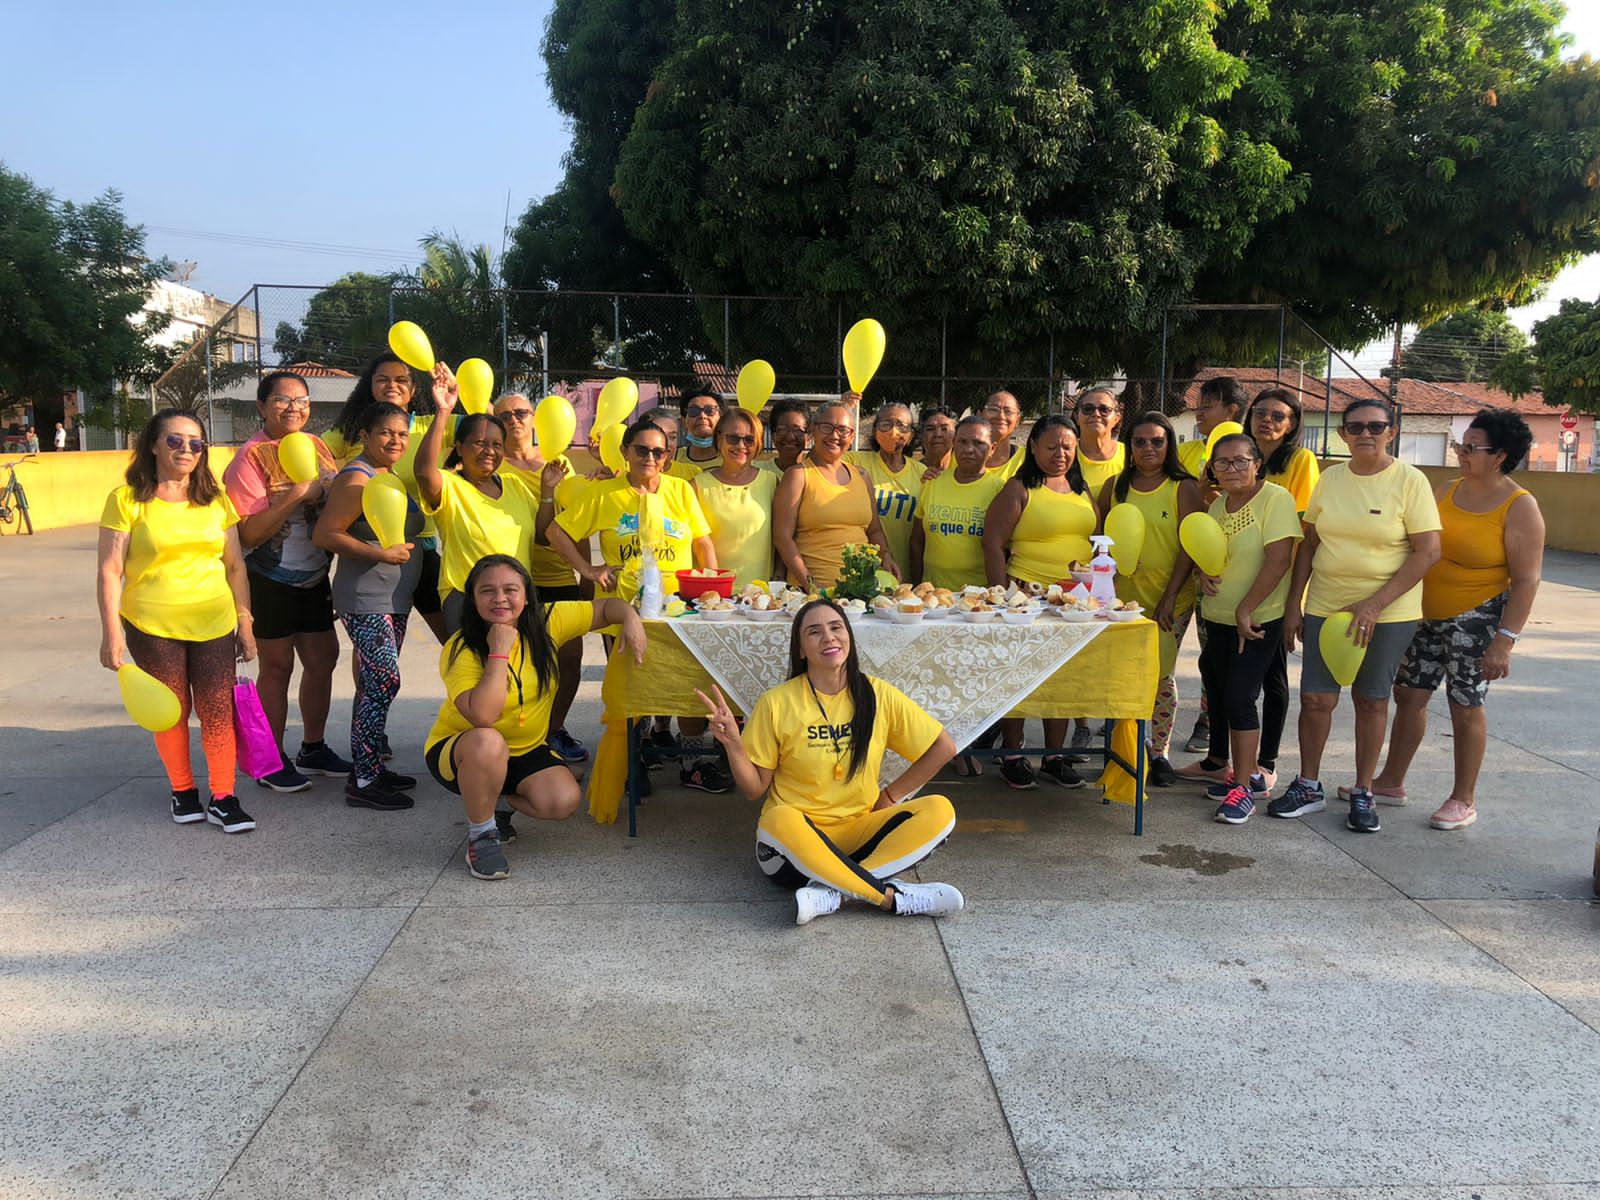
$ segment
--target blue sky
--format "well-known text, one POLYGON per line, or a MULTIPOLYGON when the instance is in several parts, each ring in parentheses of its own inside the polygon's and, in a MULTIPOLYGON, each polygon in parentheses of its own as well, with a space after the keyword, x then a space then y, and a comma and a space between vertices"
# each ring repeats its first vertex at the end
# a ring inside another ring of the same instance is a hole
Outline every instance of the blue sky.
MULTIPOLYGON (((0 73, 0 111, 7 113, 0 158, 61 198, 87 200, 110 186, 121 190, 129 220, 146 225, 153 253, 199 263, 190 283, 232 301, 256 282, 321 284, 353 269, 386 270, 416 262, 416 240, 434 227, 500 248, 509 199, 511 221, 558 182, 569 133, 550 102, 538 48, 552 0, 439 4, 285 0, 269 7, 173 1, 153 5, 57 2, 8 5, 6 70, 0 73)), ((1561 296, 1600 296, 1600 255, 1559 277, 1547 302, 1516 315, 1523 324, 1554 309, 1561 296)), ((1578 50, 1600 55, 1600 3, 1574 0, 1566 25, 1578 50)))

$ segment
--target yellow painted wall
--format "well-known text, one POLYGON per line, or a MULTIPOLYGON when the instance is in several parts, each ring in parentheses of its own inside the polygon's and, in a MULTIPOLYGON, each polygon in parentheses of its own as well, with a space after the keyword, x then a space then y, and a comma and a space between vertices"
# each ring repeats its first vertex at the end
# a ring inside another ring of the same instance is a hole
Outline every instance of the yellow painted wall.
MULTIPOLYGON (((18 467, 18 476, 26 492, 34 529, 43 530, 98 523, 108 493, 122 484, 129 459, 128 450, 47 453, 18 467)), ((212 446, 208 453, 209 462, 218 477, 231 460, 235 448, 212 446)))
MULTIPOLYGON (((1549 548, 1595 554, 1600 554, 1600 522, 1596 522, 1594 514, 1600 511, 1600 474, 1535 471, 1514 473, 1513 478, 1537 499, 1547 527, 1546 544, 1549 548)), ((1460 471, 1446 467, 1422 467, 1423 471, 1435 485, 1456 478, 1460 471)))

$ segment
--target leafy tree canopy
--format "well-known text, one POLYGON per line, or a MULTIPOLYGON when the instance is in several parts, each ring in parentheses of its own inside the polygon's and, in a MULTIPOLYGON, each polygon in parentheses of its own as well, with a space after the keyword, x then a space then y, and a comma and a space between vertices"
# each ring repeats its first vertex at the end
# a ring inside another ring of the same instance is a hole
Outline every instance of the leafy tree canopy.
POLYGON ((344 275, 312 296, 299 323, 281 321, 276 327, 273 344, 279 363, 312 362, 359 373, 368 361, 387 347, 389 296, 394 277, 355 272, 344 275))
POLYGON ((512 282, 642 289, 664 277, 639 265, 663 260, 672 283, 698 291, 836 297, 889 323, 893 345, 921 344, 941 314, 951 314, 951 369, 974 370, 1055 341, 1057 368, 1089 374, 1142 357, 1167 305, 1184 300, 1289 302, 1336 342, 1359 344, 1399 319, 1425 321, 1485 300, 1517 301, 1576 256, 1600 249, 1600 68, 1559 59, 1559 6, 1542 0, 1377 0, 1354 8, 1340 0, 1173 0, 1159 5, 1005 4, 997 0, 844 0, 832 4, 557 1, 544 48, 556 100, 575 125, 563 186, 527 212, 518 230, 512 282))
POLYGON ((1439 382, 1482 382, 1491 378, 1499 362, 1509 353, 1520 351, 1527 345, 1527 337, 1502 311, 1478 308, 1454 314, 1419 331, 1404 348, 1401 357, 1401 374, 1406 377, 1439 382))
POLYGON ((1590 413, 1600 413, 1600 302, 1566 299, 1556 314, 1538 322, 1533 326, 1534 354, 1546 402, 1590 413))
POLYGON ((119 193, 109 190, 87 205, 59 201, 49 192, 0 164, 0 393, 19 399, 40 399, 81 387, 95 400, 111 396, 116 381, 147 381, 161 361, 148 339, 169 323, 166 314, 142 311, 153 284, 171 268, 168 262, 145 258, 143 229, 125 223, 119 193))

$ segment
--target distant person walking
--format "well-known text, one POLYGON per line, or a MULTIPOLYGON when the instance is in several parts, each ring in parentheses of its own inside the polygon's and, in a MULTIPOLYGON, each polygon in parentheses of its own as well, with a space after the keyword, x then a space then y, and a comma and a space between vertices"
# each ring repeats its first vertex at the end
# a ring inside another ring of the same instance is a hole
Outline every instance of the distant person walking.
POLYGON ((67 447, 67 433, 65 427, 61 422, 56 422, 55 429, 53 437, 54 441, 54 449, 57 451, 64 451, 67 447))
POLYGON ((36 454, 40 452, 40 443, 36 429, 31 425, 27 427, 25 437, 26 453, 31 454, 36 454))

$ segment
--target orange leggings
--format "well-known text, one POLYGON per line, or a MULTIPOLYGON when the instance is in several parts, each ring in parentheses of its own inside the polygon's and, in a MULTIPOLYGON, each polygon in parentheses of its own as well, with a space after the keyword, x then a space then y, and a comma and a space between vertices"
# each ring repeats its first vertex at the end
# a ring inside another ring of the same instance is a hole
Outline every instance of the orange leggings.
POLYGON ((154 735, 155 745, 175 792, 195 787, 190 755, 188 720, 191 710, 198 714, 210 790, 213 796, 234 795, 236 758, 232 690, 235 680, 236 643, 233 634, 203 642, 168 639, 143 632, 124 621, 125 641, 136 665, 173 690, 181 702, 182 714, 175 727, 154 735))

